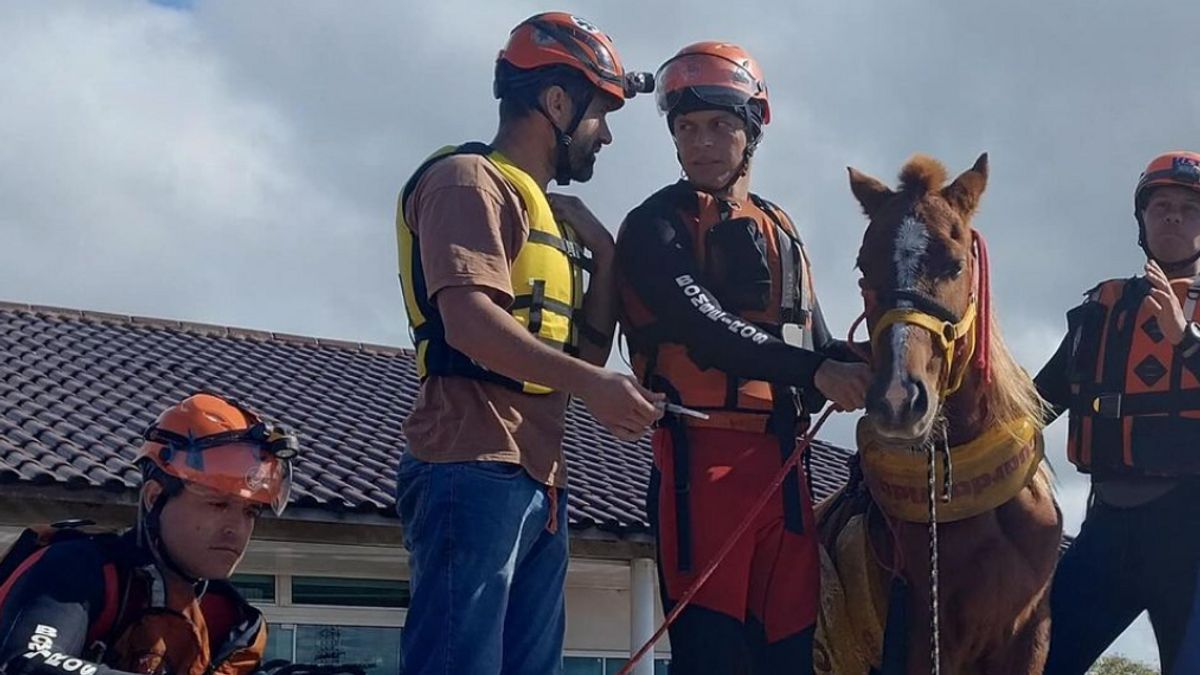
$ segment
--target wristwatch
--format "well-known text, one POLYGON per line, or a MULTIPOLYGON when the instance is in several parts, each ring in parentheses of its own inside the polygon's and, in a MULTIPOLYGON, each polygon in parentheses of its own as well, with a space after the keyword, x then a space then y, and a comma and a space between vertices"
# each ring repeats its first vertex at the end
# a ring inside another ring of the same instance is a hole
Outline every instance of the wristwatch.
POLYGON ((1177 348, 1184 357, 1190 357, 1198 350, 1200 350, 1200 324, 1194 321, 1190 321, 1186 325, 1184 329, 1182 338, 1177 348))

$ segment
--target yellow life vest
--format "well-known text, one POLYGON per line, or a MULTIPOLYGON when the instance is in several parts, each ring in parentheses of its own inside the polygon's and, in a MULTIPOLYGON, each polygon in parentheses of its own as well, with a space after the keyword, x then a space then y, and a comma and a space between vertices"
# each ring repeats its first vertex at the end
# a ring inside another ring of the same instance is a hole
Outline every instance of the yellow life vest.
POLYGON ((396 226, 401 284, 411 332, 416 350, 418 374, 422 381, 431 375, 465 377, 496 383, 529 394, 549 394, 552 389, 534 382, 514 380, 488 369, 446 343, 444 323, 427 294, 418 240, 405 218, 405 204, 424 173, 436 162, 452 155, 473 154, 485 157, 504 177, 520 198, 529 222, 529 235, 511 266, 510 274, 514 300, 508 310, 513 317, 545 344, 573 355, 578 353, 578 328, 574 315, 583 307, 583 271, 591 265, 570 226, 555 221, 545 194, 535 180, 501 154, 484 143, 468 143, 463 145, 443 147, 426 160, 405 184, 398 203, 396 226))

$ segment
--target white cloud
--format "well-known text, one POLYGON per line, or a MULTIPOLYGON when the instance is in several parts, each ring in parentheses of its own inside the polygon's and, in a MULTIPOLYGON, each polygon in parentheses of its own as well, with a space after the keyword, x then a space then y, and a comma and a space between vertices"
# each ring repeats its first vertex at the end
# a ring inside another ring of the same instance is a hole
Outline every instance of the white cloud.
MULTIPOLYGON (((0 81, 12 97, 0 113, 0 158, 8 168, 0 182, 0 221, 7 245, 0 249, 0 295, 7 299, 242 324, 325 334, 355 335, 360 331, 337 326, 342 288, 312 283, 336 278, 353 282, 356 267, 340 261, 370 253, 357 246, 354 237, 369 226, 359 207, 324 189, 298 163, 296 126, 285 112, 251 96, 236 95, 229 83, 232 64, 217 51, 188 14, 151 5, 74 3, 7 6, 0 10, 13 20, 0 21, 0 39, 13 54, 0 63, 0 81)), ((355 317, 369 327, 370 318, 355 317)))

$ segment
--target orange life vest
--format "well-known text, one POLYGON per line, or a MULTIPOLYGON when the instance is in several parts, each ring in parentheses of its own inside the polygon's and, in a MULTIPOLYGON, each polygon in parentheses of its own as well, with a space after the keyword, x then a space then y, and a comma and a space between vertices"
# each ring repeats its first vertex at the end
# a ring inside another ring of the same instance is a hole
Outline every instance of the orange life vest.
MULTIPOLYGON (((1090 291, 1085 302, 1068 313, 1070 351, 1067 368, 1071 391, 1068 457, 1081 471, 1101 477, 1116 475, 1180 476, 1200 473, 1200 378, 1185 365, 1183 356, 1164 336, 1146 299, 1150 286, 1144 278, 1108 280, 1090 291)), ((1188 321, 1200 320, 1200 279, 1172 281, 1188 321)))
POLYGON ((266 648, 267 633, 265 620, 257 610, 252 610, 230 585, 224 582, 210 582, 208 590, 202 597, 179 610, 173 610, 153 598, 139 598, 138 611, 118 629, 118 637, 111 646, 111 657, 104 659, 117 669, 149 674, 163 672, 179 675, 248 675, 258 669, 266 648))
MULTIPOLYGON (((674 225, 679 240, 689 242, 703 280, 676 279, 702 312, 707 301, 698 284, 712 291, 723 310, 747 323, 739 326, 736 320, 726 327, 735 332, 751 324, 794 345, 812 349, 813 287, 806 253, 792 222, 781 209, 754 194, 745 204, 735 204, 696 190, 681 182, 659 191, 642 205, 638 218, 658 214, 674 225)), ((787 405, 797 406, 797 391, 761 381, 741 379, 695 361, 685 345, 668 340, 654 315, 628 283, 619 278, 622 328, 628 340, 634 372, 645 385, 677 397, 681 405, 708 413, 710 420, 686 419, 687 425, 765 432, 780 390, 786 390, 787 405)), ((637 227, 639 223, 628 220, 622 227, 637 227)))
MULTIPOLYGON (((257 670, 266 651, 267 623, 259 611, 250 606, 228 582, 211 581, 202 597, 181 608, 169 606, 164 578, 127 537, 86 527, 81 520, 56 525, 28 528, 0 559, 0 607, 18 580, 40 560, 53 545, 86 538, 100 550, 105 561, 102 572, 104 605, 87 633, 88 651, 81 655, 49 654, 45 662, 56 666, 83 659, 131 673, 185 675, 248 675, 257 670)), ((53 645, 54 635, 46 635, 47 644, 53 645)))

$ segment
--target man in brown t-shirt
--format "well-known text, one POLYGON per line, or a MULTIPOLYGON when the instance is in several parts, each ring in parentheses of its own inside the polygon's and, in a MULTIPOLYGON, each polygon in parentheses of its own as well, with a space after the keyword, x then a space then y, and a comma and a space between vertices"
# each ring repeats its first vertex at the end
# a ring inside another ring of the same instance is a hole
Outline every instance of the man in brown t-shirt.
POLYGON ((589 180, 597 152, 612 140, 605 117, 634 93, 608 38, 587 22, 564 13, 533 16, 515 28, 496 65, 495 95, 501 100, 499 132, 491 145, 469 144, 425 162, 402 192, 397 221, 402 284, 423 380, 417 402, 404 427, 408 444, 397 475, 397 506, 410 556, 412 598, 403 635, 405 673, 559 673, 565 620, 563 592, 568 555, 563 428, 568 396, 578 397, 598 421, 621 439, 636 440, 662 413, 663 397, 643 389, 632 377, 604 370, 616 321, 612 235, 577 198, 544 193, 549 181, 589 180), (584 295, 581 269, 591 272, 584 295))

